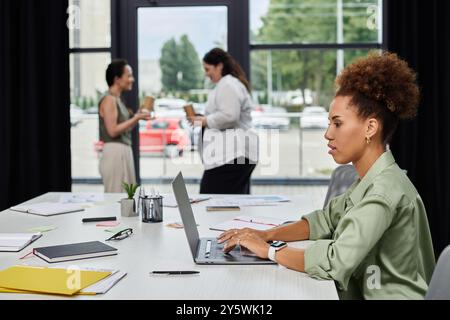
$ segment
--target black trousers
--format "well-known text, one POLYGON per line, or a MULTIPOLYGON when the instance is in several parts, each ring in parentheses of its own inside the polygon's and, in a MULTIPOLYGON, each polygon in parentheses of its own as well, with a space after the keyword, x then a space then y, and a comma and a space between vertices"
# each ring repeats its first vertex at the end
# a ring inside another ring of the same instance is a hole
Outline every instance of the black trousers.
POLYGON ((219 167, 204 171, 201 181, 200 188, 200 194, 250 194, 250 181, 251 175, 256 166, 256 164, 249 163, 249 159, 245 159, 245 164, 239 164, 236 159, 232 163, 228 163, 219 167))

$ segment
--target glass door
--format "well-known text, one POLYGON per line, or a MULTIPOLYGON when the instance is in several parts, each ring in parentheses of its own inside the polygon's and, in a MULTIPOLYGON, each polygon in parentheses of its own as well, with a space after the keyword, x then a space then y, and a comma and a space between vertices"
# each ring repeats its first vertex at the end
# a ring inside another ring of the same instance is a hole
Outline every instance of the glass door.
POLYGON ((201 58, 211 49, 217 46, 227 51, 228 39, 228 7, 218 6, 142 7, 137 9, 138 85, 138 92, 140 105, 148 95, 153 97, 157 120, 141 121, 139 129, 140 176, 144 179, 149 179, 175 176, 180 169, 187 177, 200 177, 203 169, 197 150, 199 130, 192 128, 186 121, 183 106, 191 103, 197 113, 203 113, 208 93, 212 85, 205 79, 201 58))

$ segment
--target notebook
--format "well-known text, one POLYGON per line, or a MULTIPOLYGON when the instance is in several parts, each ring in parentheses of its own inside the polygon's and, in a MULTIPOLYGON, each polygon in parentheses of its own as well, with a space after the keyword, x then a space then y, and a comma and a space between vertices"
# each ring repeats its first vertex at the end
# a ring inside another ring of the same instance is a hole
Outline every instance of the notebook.
POLYGON ((20 251, 34 241, 40 238, 43 235, 39 232, 37 233, 0 233, 0 251, 7 252, 18 252, 20 251))
POLYGON ((210 227, 211 230, 226 231, 231 229, 235 229, 250 228, 258 230, 265 230, 273 228, 278 226, 286 222, 284 219, 264 217, 255 217, 243 216, 239 216, 231 220, 226 221, 210 227))
POLYGON ((83 259, 105 256, 116 255, 117 253, 117 249, 98 241, 94 241, 90 242, 86 242, 54 246, 42 247, 38 248, 34 248, 33 254, 50 263, 83 259))
POLYGON ((14 266, 0 272, 0 292, 21 293, 47 293, 54 294, 71 295, 75 294, 81 290, 90 286, 111 275, 111 272, 94 271, 77 269, 55 268, 28 266, 14 266))
POLYGON ((69 203, 65 204, 61 203, 45 202, 41 202, 43 203, 28 204, 16 206, 11 207, 10 210, 22 212, 39 215, 44 216, 49 216, 67 213, 75 212, 84 210, 84 208, 78 205, 69 203))

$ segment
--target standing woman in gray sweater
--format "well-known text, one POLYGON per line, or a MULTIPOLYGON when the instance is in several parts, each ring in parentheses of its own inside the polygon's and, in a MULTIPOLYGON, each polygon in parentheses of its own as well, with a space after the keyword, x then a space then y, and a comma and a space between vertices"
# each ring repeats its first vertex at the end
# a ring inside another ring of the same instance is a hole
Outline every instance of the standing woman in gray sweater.
POLYGON ((201 125, 203 129, 203 135, 200 143, 202 160, 205 168, 201 182, 200 193, 219 194, 250 194, 250 181, 251 175, 256 166, 258 155, 258 136, 251 131, 252 121, 251 115, 252 105, 250 94, 250 85, 241 67, 230 54, 219 48, 214 48, 203 57, 203 65, 206 74, 216 86, 209 94, 205 110, 205 116, 198 116, 188 119, 196 125, 201 125))

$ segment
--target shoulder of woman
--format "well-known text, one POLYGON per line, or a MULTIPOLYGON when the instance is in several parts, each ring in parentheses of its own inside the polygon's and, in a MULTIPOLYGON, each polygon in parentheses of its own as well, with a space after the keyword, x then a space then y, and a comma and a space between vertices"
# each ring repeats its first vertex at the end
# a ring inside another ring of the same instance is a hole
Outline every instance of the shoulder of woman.
POLYGON ((367 195, 374 195, 379 196, 387 200, 390 205, 394 207, 404 206, 414 201, 418 193, 417 192, 407 176, 403 172, 400 168, 391 167, 385 170, 373 180, 370 190, 368 190, 367 195))
POLYGON ((104 109, 105 108, 109 109, 113 109, 116 106, 117 102, 116 98, 114 96, 110 95, 107 95, 103 97, 100 103, 100 107, 104 109))
POLYGON ((226 88, 229 90, 234 90, 238 88, 242 85, 243 85, 240 81, 240 80, 231 75, 227 75, 222 78, 220 83, 218 87, 221 89, 226 88))
POLYGON ((114 95, 107 94, 105 95, 101 98, 102 102, 104 101, 109 102, 114 102, 116 101, 116 97, 112 96, 114 95))

